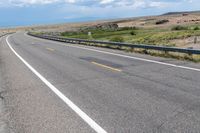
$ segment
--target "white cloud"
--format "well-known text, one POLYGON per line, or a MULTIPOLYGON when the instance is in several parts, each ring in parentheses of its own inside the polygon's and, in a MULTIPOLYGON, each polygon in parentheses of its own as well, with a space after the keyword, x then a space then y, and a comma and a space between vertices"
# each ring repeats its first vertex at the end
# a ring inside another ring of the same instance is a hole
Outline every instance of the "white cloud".
POLYGON ((130 7, 131 6, 133 8, 145 8, 152 7, 159 8, 163 8, 168 6, 172 3, 175 3, 173 2, 168 2, 160 0, 161 1, 155 0, 99 0, 101 4, 115 6, 126 6, 130 7))
MULTIPOLYGON (((145 8, 150 7, 161 8, 166 7, 171 4, 169 3, 174 3, 174 2, 170 0, 171 1, 161 0, 1 0, 0 5, 0 6, 4 5, 5 6, 19 6, 21 7, 26 6, 37 5, 54 4, 58 3, 67 4, 72 4, 76 5, 89 7, 94 6, 98 7, 101 6, 117 6, 121 7, 122 6, 126 6, 130 7, 130 6, 134 8, 145 8)), ((180 0, 183 1, 187 1, 192 2, 192 0, 180 0)))
POLYGON ((114 2, 116 0, 101 0, 100 3, 101 4, 108 4, 114 2))
POLYGON ((154 7, 161 8, 166 7, 170 5, 170 3, 164 2, 153 2, 155 1, 149 3, 149 7, 154 7))

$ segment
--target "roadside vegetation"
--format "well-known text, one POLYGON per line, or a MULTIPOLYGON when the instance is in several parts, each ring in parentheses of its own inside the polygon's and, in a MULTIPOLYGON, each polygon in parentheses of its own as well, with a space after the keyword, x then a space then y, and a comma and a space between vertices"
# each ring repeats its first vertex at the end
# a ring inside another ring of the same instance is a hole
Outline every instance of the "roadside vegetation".
MULTIPOLYGON (((181 26, 182 25, 173 26, 162 28, 152 28, 130 27, 126 27, 114 29, 91 29, 89 30, 84 27, 77 31, 69 32, 64 32, 60 33, 60 36, 68 38, 75 38, 93 40, 99 40, 117 42, 126 42, 136 44, 145 44, 163 46, 176 47, 176 43, 172 43, 172 40, 177 39, 183 39, 188 38, 194 36, 200 36, 200 25, 194 24, 195 25, 191 25, 181 26)), ((123 50, 129 52, 135 52, 140 53, 169 58, 175 58, 181 60, 187 60, 195 62, 200 62, 200 55, 192 55, 184 54, 173 52, 165 52, 153 50, 138 49, 136 48, 133 49, 125 47, 117 47, 109 46, 102 44, 98 44, 97 47, 104 47, 123 50)), ((84 44, 87 45, 93 45, 91 44, 84 44)), ((45 34, 47 33, 43 33, 41 34, 45 34)), ((164 22, 159 22, 161 23, 165 22, 163 21, 164 22)), ((37 34, 39 33, 34 33, 37 34)))
POLYGON ((200 36, 200 25, 181 26, 177 25, 179 26, 174 26, 166 28, 145 28, 131 27, 127 27, 119 28, 114 30, 108 29, 103 29, 85 30, 81 30, 74 32, 65 32, 61 33, 61 36, 71 38, 91 39, 100 40, 111 41, 122 42, 126 42, 136 44, 148 44, 152 45, 169 46, 176 46, 176 44, 172 43, 171 40, 178 39, 182 39, 187 38, 193 36, 200 36), (88 32, 92 33, 89 37, 88 32))
MULTIPOLYGON (((143 44, 156 45, 163 46, 176 47, 176 43, 171 43, 171 40, 178 39, 183 39, 194 36, 200 36, 200 25, 195 24, 197 25, 180 26, 182 25, 173 26, 162 28, 147 28, 131 27, 127 27, 119 28, 115 30, 108 30, 110 29, 104 30, 99 30, 101 29, 95 30, 82 30, 75 32, 65 32, 61 33, 61 36, 71 38, 91 39, 91 38, 95 40, 100 40, 116 42, 126 42, 136 44, 143 44), (88 36, 88 32, 91 32, 90 36, 88 36)), ((126 48, 110 47, 108 48, 120 49, 124 50, 128 52, 135 52, 144 54, 148 54, 153 56, 157 56, 169 58, 175 58, 181 60, 186 60, 196 62, 200 62, 200 56, 198 55, 191 55, 173 52, 164 52, 153 50, 136 49, 126 48)), ((104 45, 103 45, 99 45, 99 47, 109 47, 104 45)), ((164 21, 162 21, 158 23, 163 23, 166 21, 162 20, 164 21)))

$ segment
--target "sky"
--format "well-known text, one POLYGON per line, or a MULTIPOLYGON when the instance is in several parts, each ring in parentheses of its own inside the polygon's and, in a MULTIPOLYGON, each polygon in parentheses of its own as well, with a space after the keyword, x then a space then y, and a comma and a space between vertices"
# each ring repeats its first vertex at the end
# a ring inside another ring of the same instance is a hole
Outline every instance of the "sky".
POLYGON ((7 27, 24 26, 31 25, 50 24, 87 21, 106 19, 121 18, 154 15, 159 15, 167 12, 182 11, 189 11, 200 10, 200 0, 0 0, 0 27, 7 27))

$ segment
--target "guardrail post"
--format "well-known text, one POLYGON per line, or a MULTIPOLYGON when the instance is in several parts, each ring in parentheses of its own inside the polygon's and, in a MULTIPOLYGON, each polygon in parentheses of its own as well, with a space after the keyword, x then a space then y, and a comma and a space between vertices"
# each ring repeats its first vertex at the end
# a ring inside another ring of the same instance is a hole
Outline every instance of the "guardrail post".
POLYGON ((148 54, 148 51, 145 49, 144 49, 141 51, 145 54, 148 54))
POLYGON ((187 54, 190 56, 194 55, 190 52, 187 54))
POLYGON ((165 55, 169 55, 169 51, 166 51, 165 49, 164 53, 165 55))
POLYGON ((133 48, 132 46, 129 50, 128 48, 128 52, 130 50, 132 52, 136 51, 135 50, 134 46, 133 48))
POLYGON ((121 44, 120 46, 119 44, 118 49, 121 50, 122 48, 121 44))

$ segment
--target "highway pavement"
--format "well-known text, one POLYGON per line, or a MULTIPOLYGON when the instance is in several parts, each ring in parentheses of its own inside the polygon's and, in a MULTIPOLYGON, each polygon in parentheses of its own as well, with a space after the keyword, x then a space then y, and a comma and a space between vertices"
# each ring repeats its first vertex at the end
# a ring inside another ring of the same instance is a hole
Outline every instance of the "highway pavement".
POLYGON ((179 61, 172 59, 167 59, 132 53, 126 53, 122 51, 100 48, 64 43, 41 39, 29 36, 22 32, 3 37, 0 41, 0 84, 2 89, 1 94, 5 107, 4 116, 3 120, 7 123, 9 128, 14 132, 25 133, 78 133, 100 132, 117 133, 169 133, 200 132, 200 64, 183 61, 179 61))

